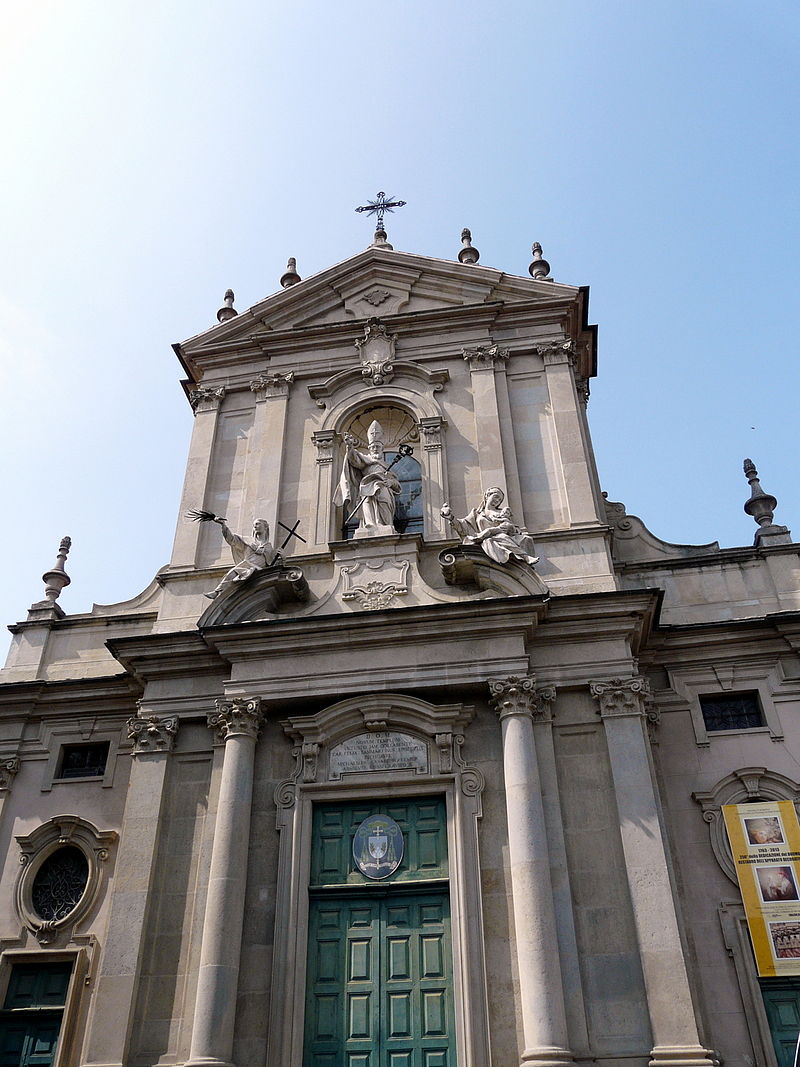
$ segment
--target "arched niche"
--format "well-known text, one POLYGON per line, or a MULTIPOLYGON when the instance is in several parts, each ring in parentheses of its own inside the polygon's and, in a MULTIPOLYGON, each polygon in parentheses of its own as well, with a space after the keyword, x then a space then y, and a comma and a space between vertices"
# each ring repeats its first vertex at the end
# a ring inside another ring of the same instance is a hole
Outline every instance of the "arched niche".
POLYGON ((328 379, 323 386, 311 386, 308 392, 325 413, 320 427, 311 436, 316 448, 315 541, 318 546, 341 538, 341 521, 332 502, 334 487, 339 476, 343 457, 341 435, 368 410, 384 408, 406 413, 416 424, 416 438, 413 445, 415 457, 421 466, 423 535, 426 540, 440 540, 449 537, 439 512, 447 496, 446 456, 443 439, 446 421, 436 396, 450 376, 446 370, 430 371, 411 363, 400 362, 393 364, 394 376, 378 388, 365 380, 358 368, 342 371, 328 379))
POLYGON ((490 1060, 485 992, 486 974, 484 954, 478 836, 484 778, 479 769, 467 765, 461 755, 465 731, 475 712, 462 704, 437 705, 405 694, 387 693, 350 697, 311 715, 290 718, 281 723, 295 759, 294 774, 276 787, 275 797, 280 838, 272 988, 287 991, 285 996, 272 998, 268 1067, 301 1063, 302 1057, 308 941, 308 887, 312 845, 313 806, 317 802, 434 796, 445 797, 447 820, 458 1062, 465 1067, 484 1067, 490 1060), (369 744, 379 738, 389 739, 389 744, 369 744), (346 760, 336 759, 346 749, 346 760))

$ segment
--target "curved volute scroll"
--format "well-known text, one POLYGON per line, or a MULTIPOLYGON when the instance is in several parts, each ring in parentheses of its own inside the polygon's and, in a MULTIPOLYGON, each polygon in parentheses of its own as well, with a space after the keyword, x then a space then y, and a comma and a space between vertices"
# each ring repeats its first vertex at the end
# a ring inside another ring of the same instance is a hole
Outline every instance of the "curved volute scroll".
POLYGON ((295 744, 293 751, 296 763, 293 775, 277 787, 275 797, 278 809, 293 807, 297 788, 304 784, 365 782, 382 773, 391 773, 394 779, 454 777, 465 796, 478 796, 483 789, 483 776, 479 770, 468 766, 461 756, 464 729, 474 716, 474 709, 460 704, 438 705, 400 694, 382 694, 347 698, 314 715, 291 718, 282 723, 284 731, 295 744))

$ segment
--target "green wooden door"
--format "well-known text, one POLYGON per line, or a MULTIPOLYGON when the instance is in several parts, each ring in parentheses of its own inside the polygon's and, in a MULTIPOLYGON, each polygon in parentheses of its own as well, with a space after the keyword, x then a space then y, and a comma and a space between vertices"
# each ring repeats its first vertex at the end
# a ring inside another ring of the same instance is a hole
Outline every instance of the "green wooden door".
POLYGON ((53 1067, 71 968, 67 961, 50 964, 20 964, 13 968, 0 1017, 0 1067, 53 1067))
POLYGON ((441 798, 383 804, 320 805, 315 811, 310 900, 304 1067, 455 1067, 454 1019, 445 808, 441 798), (405 855, 399 870, 385 882, 371 882, 356 869, 352 859, 352 838, 360 822, 372 814, 390 814, 404 831, 405 855))
POLYGON ((455 1067, 449 901, 446 889, 430 893, 407 890, 352 898, 313 898, 310 912, 308 993, 307 997, 305 1067, 455 1067))
POLYGON ((763 997, 779 1067, 793 1067, 795 1052, 800 1031, 800 980, 788 978, 763 979, 761 985, 763 997))

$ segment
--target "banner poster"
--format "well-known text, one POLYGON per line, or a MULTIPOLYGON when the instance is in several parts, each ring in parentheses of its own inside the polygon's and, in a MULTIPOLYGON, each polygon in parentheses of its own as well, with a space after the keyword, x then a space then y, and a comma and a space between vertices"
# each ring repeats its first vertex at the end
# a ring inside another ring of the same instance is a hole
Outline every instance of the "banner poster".
POLYGON ((760 976, 800 975, 800 827, 794 805, 790 800, 736 805, 724 805, 722 809, 760 976))

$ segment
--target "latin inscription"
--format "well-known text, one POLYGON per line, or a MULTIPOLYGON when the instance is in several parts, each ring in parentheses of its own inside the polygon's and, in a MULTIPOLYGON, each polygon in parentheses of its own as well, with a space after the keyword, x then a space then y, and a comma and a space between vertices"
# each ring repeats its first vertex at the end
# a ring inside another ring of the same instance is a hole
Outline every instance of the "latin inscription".
POLYGON ((331 749, 329 775, 331 779, 338 778, 347 773, 368 772, 377 772, 389 770, 412 769, 418 773, 425 773, 428 769, 428 746, 421 740, 405 734, 383 731, 356 735, 331 749))

